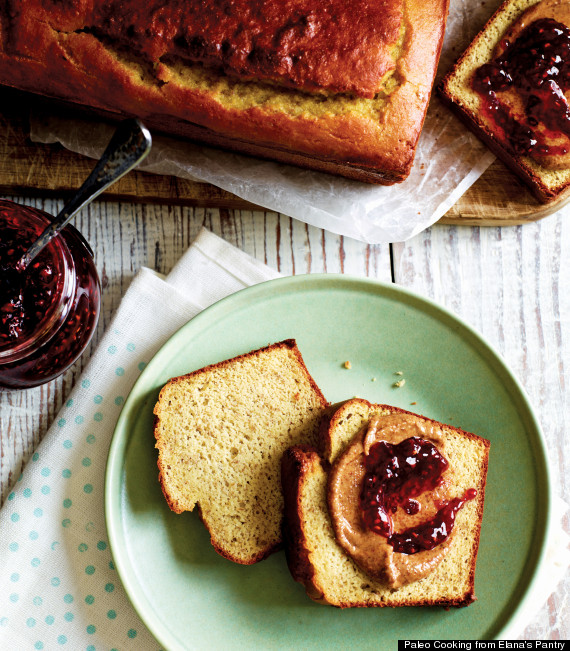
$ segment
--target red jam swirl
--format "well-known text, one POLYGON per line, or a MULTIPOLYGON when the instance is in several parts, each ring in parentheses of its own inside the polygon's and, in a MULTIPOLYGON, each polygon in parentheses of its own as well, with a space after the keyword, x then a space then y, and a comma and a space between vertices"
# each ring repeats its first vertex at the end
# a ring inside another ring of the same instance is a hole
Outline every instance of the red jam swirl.
POLYGON ((427 491, 432 491, 441 484, 443 474, 450 464, 432 443, 418 437, 411 437, 398 444, 391 444, 385 441, 378 441, 371 446, 369 453, 365 458, 365 467, 366 471, 360 497, 360 505, 363 522, 368 529, 387 538, 388 542, 396 552, 412 554, 433 548, 446 540, 452 532, 456 514, 466 501, 474 498, 477 493, 475 489, 468 489, 462 498, 455 498, 441 505, 436 515, 426 522, 401 532, 393 532, 392 514, 400 507, 412 516, 420 511, 420 504, 414 498, 427 491))
POLYGON ((23 254, 49 223, 50 217, 46 213, 5 201, 0 201, 0 387, 13 388, 27 388, 40 385, 60 375, 77 359, 92 337, 98 320, 100 305, 100 288, 98 276, 87 244, 76 229, 69 227, 40 253, 24 271, 18 271, 15 266, 23 254))
POLYGON ((414 554, 423 550, 432 549, 447 539, 452 532, 457 512, 461 509, 465 502, 475 498, 477 494, 476 489, 468 489, 461 498, 454 498, 444 505, 430 521, 408 529, 401 533, 394 533, 390 536, 389 541, 395 552, 414 554))
POLYGON ((570 29, 552 18, 541 18, 528 25, 514 42, 503 40, 500 45, 505 49, 495 60, 480 67, 475 73, 472 83, 473 89, 483 97, 483 114, 496 125, 502 133, 502 141, 513 152, 520 155, 563 155, 570 151, 570 110, 564 93, 570 89, 570 29), (515 90, 520 97, 524 110, 524 115, 515 117, 504 102, 496 94, 508 90, 515 90), (566 138, 560 143, 561 136, 566 138))

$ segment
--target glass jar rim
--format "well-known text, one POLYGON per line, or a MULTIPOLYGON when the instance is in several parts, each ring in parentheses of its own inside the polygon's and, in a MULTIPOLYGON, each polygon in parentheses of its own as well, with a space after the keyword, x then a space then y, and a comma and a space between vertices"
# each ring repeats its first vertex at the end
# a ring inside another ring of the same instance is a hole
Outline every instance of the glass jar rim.
MULTIPOLYGON (((67 317, 72 306, 72 301, 76 288, 76 277, 73 257, 63 237, 59 235, 44 249, 50 254, 50 259, 57 263, 58 273, 63 274, 63 283, 58 283, 58 294, 52 299, 56 307, 46 311, 45 315, 25 337, 15 340, 13 345, 7 345, 0 349, 0 363, 4 364, 20 360, 34 350, 47 343, 56 333, 67 317)), ((34 220, 42 229, 49 224, 52 216, 45 212, 29 206, 17 204, 6 200, 0 200, 0 212, 3 210, 24 215, 30 220, 34 220)))

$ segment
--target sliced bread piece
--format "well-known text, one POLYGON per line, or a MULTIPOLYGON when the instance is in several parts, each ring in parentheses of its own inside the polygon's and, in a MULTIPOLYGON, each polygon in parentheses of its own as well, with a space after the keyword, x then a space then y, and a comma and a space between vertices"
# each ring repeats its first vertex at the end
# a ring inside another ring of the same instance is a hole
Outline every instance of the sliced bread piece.
POLYGON ((314 447, 296 446, 286 451, 282 463, 282 480, 285 499, 285 539, 288 564, 293 578, 304 585, 309 596, 315 601, 340 607, 424 606, 428 605, 465 606, 474 601, 474 578, 483 508, 489 448, 489 442, 471 433, 421 417, 420 419, 436 426, 443 433, 446 457, 454 471, 454 489, 458 495, 471 488, 478 490, 475 499, 467 502, 457 515, 448 550, 442 561, 427 577, 395 589, 370 578, 341 547, 336 540, 328 505, 328 483, 330 466, 373 416, 411 412, 384 405, 375 405, 360 399, 353 399, 329 409, 321 433, 321 455, 314 447))
POLYGON ((202 519, 210 534, 212 545, 223 556, 240 564, 252 564, 263 559, 280 546, 283 502, 280 480, 280 464, 283 451, 294 444, 316 443, 320 419, 327 402, 308 371, 294 340, 286 340, 170 380, 162 389, 154 409, 156 446, 158 450, 159 481, 170 508, 177 513, 192 511, 197 504, 202 519))
MULTIPOLYGON (((511 76, 514 63, 507 64, 506 70, 490 69, 490 84, 482 94, 472 87, 477 70, 504 55, 505 42, 509 44, 508 49, 511 59, 523 27, 532 27, 533 22, 551 17, 566 28, 570 27, 566 5, 559 0, 505 0, 438 86, 438 91, 443 101, 450 106, 474 133, 516 174, 526 183, 538 200, 544 203, 559 203, 570 195, 570 165, 567 161, 568 157, 560 158, 559 153, 568 147, 568 115, 550 116, 549 124, 560 121, 560 131, 545 127, 545 119, 533 117, 530 100, 545 108, 549 101, 554 104, 556 94, 569 93, 567 74, 560 66, 551 66, 554 76, 555 89, 547 93, 551 98, 544 97, 546 84, 539 90, 528 87, 522 94, 514 90, 518 82, 500 90, 501 85, 492 80, 511 76), (502 113, 500 105, 508 106, 508 116, 502 113), (550 152, 544 156, 540 155, 546 146, 550 152), (517 123, 510 122, 512 116, 517 123)), ((522 79, 528 84, 527 75, 536 64, 535 74, 540 71, 541 82, 549 75, 548 52, 540 52, 541 44, 533 43, 526 36, 528 51, 518 65, 523 71, 522 79), (533 63, 530 54, 536 46, 533 63), (545 63, 544 69, 540 70, 541 60, 545 63)), ((540 39, 549 47, 548 39, 540 35, 540 39)))

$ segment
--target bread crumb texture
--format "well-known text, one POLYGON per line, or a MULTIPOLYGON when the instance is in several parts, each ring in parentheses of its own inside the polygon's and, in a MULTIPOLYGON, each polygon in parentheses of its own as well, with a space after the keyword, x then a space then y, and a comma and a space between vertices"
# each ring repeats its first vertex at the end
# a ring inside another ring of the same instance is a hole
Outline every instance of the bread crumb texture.
POLYGON ((309 374, 294 343, 289 341, 274 345, 169 381, 162 390, 155 408, 155 432, 160 482, 165 496, 174 512, 192 511, 197 504, 202 518, 211 535, 212 543, 218 552, 234 561, 247 564, 260 560, 280 545, 283 502, 280 480, 280 464, 283 451, 291 445, 315 443, 320 417, 326 401, 309 374))

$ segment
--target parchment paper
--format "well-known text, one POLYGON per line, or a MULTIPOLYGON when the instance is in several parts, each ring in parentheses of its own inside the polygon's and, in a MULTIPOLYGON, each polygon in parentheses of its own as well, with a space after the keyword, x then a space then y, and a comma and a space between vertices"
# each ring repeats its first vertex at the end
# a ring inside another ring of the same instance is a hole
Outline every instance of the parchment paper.
MULTIPOLYGON (((154 135, 152 152, 140 169, 211 183, 253 203, 336 233, 371 243, 405 241, 440 219, 469 187, 474 183, 494 160, 494 156, 445 108, 434 94, 431 100, 411 175, 403 183, 392 186, 373 186, 324 174, 216 150, 169 138, 154 135)), ((98 159, 112 134, 112 127, 97 123, 64 119, 55 115, 33 115, 31 121, 31 137, 35 142, 49 143, 58 142, 70 150, 98 159)), ((477 31, 492 14, 493 3, 474 6, 467 0, 451 0, 450 14, 436 82, 443 76, 477 31)))

